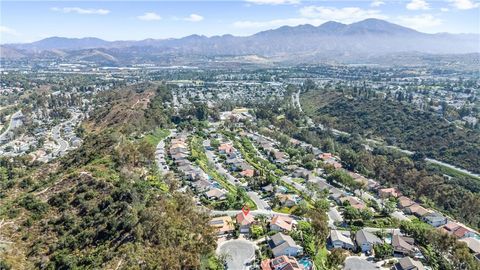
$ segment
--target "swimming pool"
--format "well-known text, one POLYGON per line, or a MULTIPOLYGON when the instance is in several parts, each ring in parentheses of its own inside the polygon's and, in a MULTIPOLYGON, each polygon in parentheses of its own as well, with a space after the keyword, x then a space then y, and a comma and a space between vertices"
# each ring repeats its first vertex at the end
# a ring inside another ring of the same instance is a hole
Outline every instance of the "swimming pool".
POLYGON ((298 261, 302 266, 303 264, 303 266, 305 270, 309 270, 312 269, 313 264, 312 261, 307 258, 303 258, 298 261))

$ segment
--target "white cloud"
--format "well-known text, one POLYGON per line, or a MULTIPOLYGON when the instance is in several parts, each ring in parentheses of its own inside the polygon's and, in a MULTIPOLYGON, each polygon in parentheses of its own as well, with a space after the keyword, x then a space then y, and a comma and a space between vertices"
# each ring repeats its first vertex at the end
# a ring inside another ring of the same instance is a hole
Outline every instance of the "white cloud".
POLYGON ((89 14, 102 15, 106 15, 110 13, 110 10, 104 9, 87 9, 76 7, 64 7, 62 8, 54 7, 50 9, 55 12, 70 13, 84 14, 91 15, 89 14))
POLYGON ((428 14, 420 14, 422 15, 408 16, 400 16, 397 21, 399 24, 422 31, 427 31, 434 27, 438 26, 442 24, 442 20, 433 16, 434 15, 428 14))
POLYGON ((273 5, 290 4, 299 4, 300 2, 300 0, 245 0, 246 2, 254 4, 263 5, 273 5))
POLYGON ((184 20, 192 22, 199 22, 203 20, 204 18, 203 16, 196 14, 190 14, 188 17, 184 18, 184 20))
POLYGON ((413 0, 407 4, 406 7, 407 9, 412 10, 425 10, 429 9, 429 3, 424 0, 413 0))
POLYGON ((160 16, 154 12, 147 12, 142 15, 136 17, 139 19, 145 21, 157 21, 162 19, 161 16, 160 16))
POLYGON ((440 10, 443 12, 447 12, 450 10, 447 8, 441 8, 440 10))
POLYGON ((9 35, 18 36, 18 32, 15 30, 6 26, 0 26, 0 32, 1 34, 5 34, 9 35))
POLYGON ((466 10, 476 8, 480 6, 480 2, 475 2, 471 0, 450 0, 451 4, 454 8, 462 10, 466 10))
POLYGON ((386 19, 387 17, 381 14, 380 10, 368 9, 364 9, 356 7, 334 8, 330 7, 314 6, 307 6, 300 9, 300 14, 304 17, 309 18, 322 19, 326 21, 331 21, 329 20, 337 21, 345 23, 349 23, 369 18, 386 19))
POLYGON ((375 0, 369 5, 373 7, 378 7, 385 4, 385 2, 381 0, 375 0))
POLYGON ((350 23, 370 18, 386 19, 387 17, 378 10, 363 9, 355 7, 337 8, 332 8, 317 6, 308 6, 300 9, 300 17, 296 18, 277 19, 264 21, 240 21, 234 22, 233 26, 237 28, 244 28, 267 29, 278 27, 286 25, 291 26, 306 24, 319 25, 328 21, 336 21, 344 23, 350 23))

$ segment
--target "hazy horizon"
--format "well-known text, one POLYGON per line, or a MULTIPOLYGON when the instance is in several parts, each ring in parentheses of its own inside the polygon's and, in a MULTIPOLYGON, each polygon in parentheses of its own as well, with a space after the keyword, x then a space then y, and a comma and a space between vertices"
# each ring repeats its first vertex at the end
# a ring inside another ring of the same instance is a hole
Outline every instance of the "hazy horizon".
POLYGON ((109 41, 180 38, 194 34, 211 37, 229 34, 236 36, 248 36, 258 32, 277 28, 283 26, 296 26, 306 24, 317 26, 329 21, 334 21, 347 24, 371 18, 381 19, 426 33, 449 33, 476 34, 480 33, 479 15, 480 9, 478 1, 466 0, 436 1, 415 0, 402 2, 390 1, 341 1, 259 0, 247 0, 243 1, 159 1, 139 2, 132 6, 129 2, 107 1, 84 2, 70 1, 60 1, 56 2, 44 1, 25 2, 1 1, 0 43, 28 43, 51 37, 62 37, 73 38, 94 37, 109 41))

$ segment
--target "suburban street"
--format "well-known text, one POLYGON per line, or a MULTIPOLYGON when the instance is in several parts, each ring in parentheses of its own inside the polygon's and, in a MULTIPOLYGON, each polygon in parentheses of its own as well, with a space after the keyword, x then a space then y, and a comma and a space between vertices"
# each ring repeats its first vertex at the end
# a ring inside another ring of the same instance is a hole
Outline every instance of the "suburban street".
POLYGON ((1 134, 0 135, 0 142, 2 142, 8 139, 7 137, 10 133, 13 130, 18 127, 22 125, 22 121, 17 119, 23 115, 20 109, 19 111, 15 112, 10 118, 10 120, 7 129, 1 134))
MULTIPOLYGON (((218 172, 225 177, 230 184, 235 185, 237 185, 241 182, 229 173, 220 163, 216 161, 214 152, 210 150, 205 150, 206 155, 209 162, 213 164, 218 172)), ((267 202, 261 199, 257 192, 251 191, 246 194, 254 201, 259 210, 266 210, 270 209, 270 208, 267 202)), ((210 144, 210 140, 206 140, 205 139, 204 144, 210 144)))
POLYGON ((175 129, 171 129, 169 135, 161 140, 160 141, 157 145, 156 148, 155 155, 158 167, 160 172, 164 175, 170 172, 170 169, 168 165, 165 160, 166 151, 165 148, 165 140, 170 137, 174 137, 176 135, 176 131, 175 129), (161 164, 164 163, 164 165, 161 164))
POLYGON ((235 239, 237 240, 232 240, 224 242, 219 245, 217 249, 217 254, 221 255, 222 254, 227 254, 226 260, 228 269, 236 270, 247 269, 251 268, 245 264, 249 263, 249 262, 254 259, 255 251, 255 243, 242 239, 235 239))

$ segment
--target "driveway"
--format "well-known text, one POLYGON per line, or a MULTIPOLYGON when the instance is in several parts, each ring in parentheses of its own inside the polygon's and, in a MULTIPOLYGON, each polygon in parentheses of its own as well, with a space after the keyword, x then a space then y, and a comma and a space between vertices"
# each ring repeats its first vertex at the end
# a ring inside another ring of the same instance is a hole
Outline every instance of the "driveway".
POLYGON ((244 264, 252 261, 255 256, 255 247, 254 243, 246 240, 240 239, 235 239, 237 240, 232 240, 221 243, 217 249, 217 253, 218 255, 222 254, 226 254, 227 256, 226 260, 227 264, 227 269, 237 270, 246 269, 250 268, 244 264))

